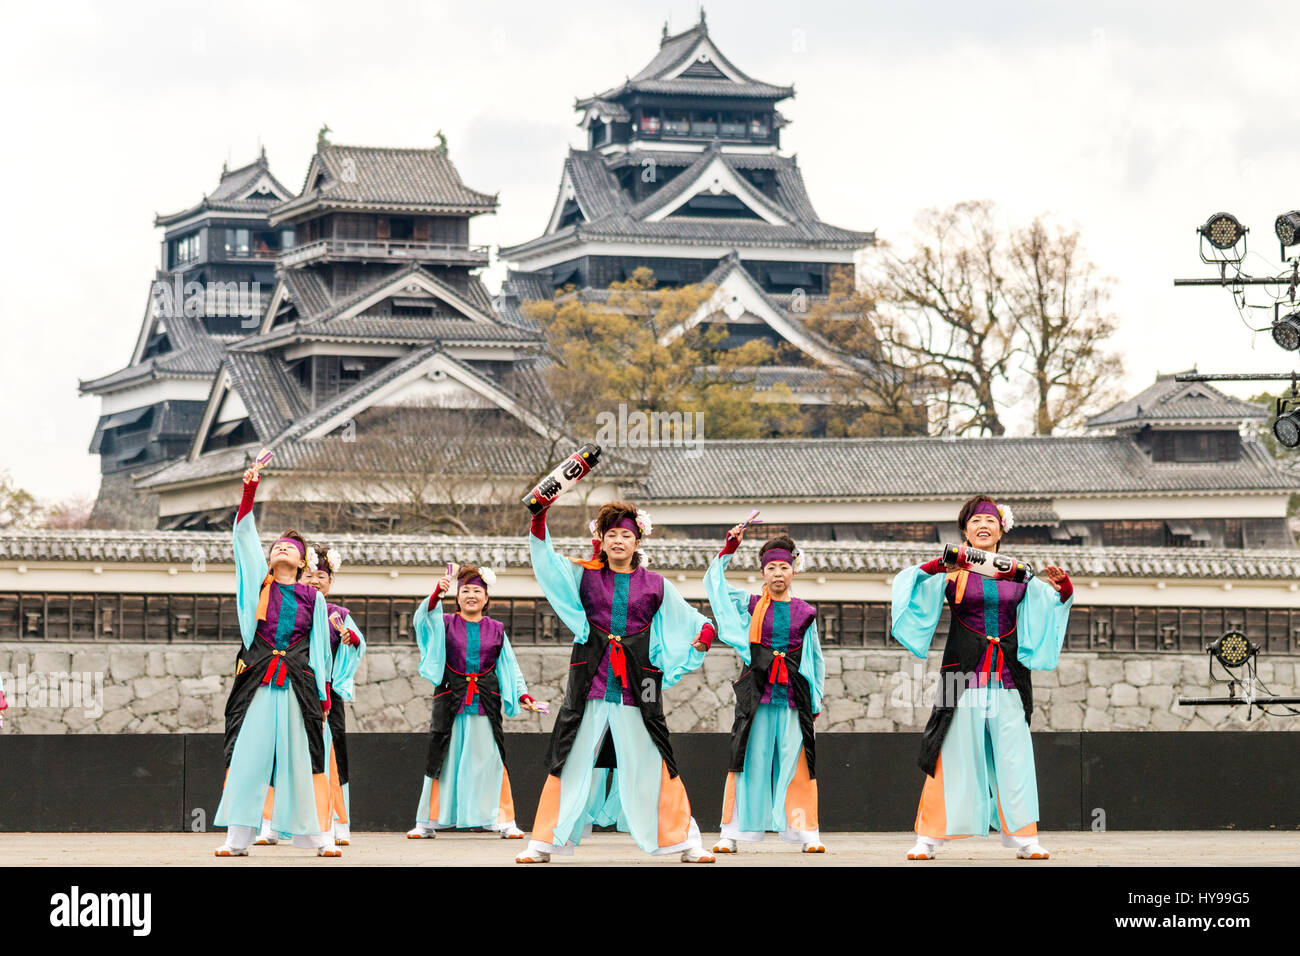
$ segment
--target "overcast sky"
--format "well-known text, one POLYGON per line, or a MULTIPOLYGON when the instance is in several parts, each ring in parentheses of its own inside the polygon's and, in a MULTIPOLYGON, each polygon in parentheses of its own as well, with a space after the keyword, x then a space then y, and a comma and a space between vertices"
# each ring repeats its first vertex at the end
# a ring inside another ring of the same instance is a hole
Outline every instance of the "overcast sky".
MULTIPOLYGON (((186 208, 215 187, 223 160, 242 166, 265 144, 274 174, 299 190, 322 121, 336 143, 427 147, 441 128, 467 185, 500 195, 501 211, 472 224, 473 241, 507 245, 538 235, 552 204, 565 149, 580 142, 572 101, 615 85, 653 57, 665 19, 675 33, 697 20, 698 4, 685 2, 447 3, 420 2, 20 3, 4 0, 0 68, 4 92, 0 301, 7 345, 0 353, 0 465, 39 497, 94 496, 98 461, 87 453, 99 400, 78 397, 77 382, 122 368, 133 347, 159 251, 153 215, 186 208)), ((822 219, 895 239, 906 234, 918 209, 969 199, 994 199, 1012 220, 1046 212, 1080 227, 1092 258, 1117 281, 1115 300, 1129 393, 1146 386, 1159 370, 1290 371, 1296 360, 1244 326, 1226 290, 1173 288, 1173 277, 1210 274, 1198 260, 1195 227, 1217 209, 1233 210, 1251 228, 1249 272, 1279 270, 1273 217, 1300 204, 1300 100, 1287 3, 1126 3, 903 3, 729 1, 706 5, 711 35, 733 63, 763 81, 795 85, 782 145, 797 156, 822 219)))

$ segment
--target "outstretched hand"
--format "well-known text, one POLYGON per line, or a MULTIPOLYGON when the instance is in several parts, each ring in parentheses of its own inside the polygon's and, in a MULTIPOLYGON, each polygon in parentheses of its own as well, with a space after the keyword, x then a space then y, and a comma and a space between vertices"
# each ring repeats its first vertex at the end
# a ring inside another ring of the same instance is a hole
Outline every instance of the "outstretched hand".
POLYGON ((1067 573, 1059 566, 1051 565, 1047 565, 1042 570, 1042 575, 1053 589, 1059 593, 1061 589, 1062 584, 1068 577, 1067 573))
POLYGON ((698 639, 693 641, 691 646, 696 650, 703 653, 707 653, 711 646, 698 639))

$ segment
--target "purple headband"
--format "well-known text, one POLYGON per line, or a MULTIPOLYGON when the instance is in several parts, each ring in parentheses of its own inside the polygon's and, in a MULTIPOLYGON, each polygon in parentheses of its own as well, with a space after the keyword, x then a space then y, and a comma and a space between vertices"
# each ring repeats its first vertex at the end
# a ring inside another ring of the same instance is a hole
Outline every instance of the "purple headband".
POLYGON ((623 528, 632 531, 639 540, 642 533, 640 528, 632 517, 624 516, 612 525, 609 529, 618 528, 623 528))
POLYGON ((488 591, 488 586, 481 576, 476 574, 461 582, 460 587, 477 585, 483 589, 485 593, 488 591))
POLYGON ((766 568, 766 565, 775 561, 783 561, 793 566, 794 562, 794 558, 791 552, 782 548, 772 548, 765 553, 762 559, 762 566, 766 568))
POLYGON ((997 518, 1000 526, 1003 524, 1003 517, 997 506, 989 502, 983 501, 978 503, 971 513, 972 518, 975 514, 987 514, 997 518))
POLYGON ((286 537, 282 537, 272 544, 272 551, 276 545, 286 541, 294 545, 294 547, 298 550, 301 557, 305 558, 305 548, 300 542, 295 539, 286 537))

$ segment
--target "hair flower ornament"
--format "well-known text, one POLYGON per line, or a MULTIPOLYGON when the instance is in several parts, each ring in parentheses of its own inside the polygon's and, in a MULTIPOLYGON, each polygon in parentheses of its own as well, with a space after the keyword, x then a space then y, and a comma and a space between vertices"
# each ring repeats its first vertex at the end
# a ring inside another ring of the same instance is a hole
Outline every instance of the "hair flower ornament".
POLYGON ((646 511, 638 508, 636 514, 636 522, 641 531, 643 537, 651 535, 653 531, 653 524, 649 515, 646 511))
POLYGON ((493 569, 485 567, 481 567, 478 572, 479 575, 488 586, 490 588, 495 586, 497 581, 497 575, 493 569))
POLYGON ((1003 533, 1010 531, 1014 525, 1014 516, 1009 506, 998 504, 997 508, 1001 516, 1002 526, 1003 533))

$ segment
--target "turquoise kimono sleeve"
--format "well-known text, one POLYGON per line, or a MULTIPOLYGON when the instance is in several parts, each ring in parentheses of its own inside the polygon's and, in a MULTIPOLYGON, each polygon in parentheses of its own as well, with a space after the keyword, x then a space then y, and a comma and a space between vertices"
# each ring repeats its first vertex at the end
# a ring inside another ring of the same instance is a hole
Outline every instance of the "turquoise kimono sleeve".
POLYGON ((650 647, 650 663, 663 672, 662 687, 668 688, 676 684, 683 676, 700 667, 706 655, 692 646, 708 619, 686 602, 672 583, 665 578, 663 600, 652 621, 650 647))
POLYGON ((944 607, 946 578, 944 574, 928 574, 919 565, 906 568, 898 573, 892 585, 891 635, 918 657, 924 658, 927 654, 944 607))
POLYGON ((1053 670, 1057 665, 1060 651, 1064 642, 1073 596, 1062 603, 1059 593, 1047 583, 1036 577, 1031 579, 1017 610, 1018 660, 1028 668, 1036 670, 1053 670))
POLYGON ((800 663, 799 672, 807 681, 811 692, 811 708, 814 715, 820 713, 825 681, 825 663, 818 635, 815 618, 805 632, 800 663))
POLYGON ((325 599, 318 591, 314 605, 309 644, 309 663, 315 675, 319 699, 323 701, 327 699, 326 683, 330 680, 333 664, 325 599))
POLYGON ((575 635, 574 643, 579 644, 585 643, 589 627, 586 613, 581 601, 579 586, 583 567, 556 553, 548 529, 545 539, 540 541, 531 532, 529 536, 530 556, 535 576, 547 600, 565 626, 575 635))
POLYGON ((355 632, 360 641, 359 645, 346 644, 341 641, 335 654, 332 675, 332 691, 344 699, 350 701, 354 699, 354 677, 366 648, 364 636, 349 613, 344 623, 345 629, 355 632))
POLYGON ((516 717, 521 710, 520 697, 528 693, 526 684, 507 636, 503 634, 503 644, 497 660, 496 668, 504 715, 508 717, 516 717))
POLYGON ((718 638, 735 650, 746 665, 750 664, 749 629, 752 616, 749 610, 749 593, 743 589, 731 587, 724 577, 733 555, 729 554, 714 557, 705 575, 706 591, 717 626, 718 638))
POLYGON ((444 674, 446 651, 445 623, 441 603, 436 604, 432 612, 428 608, 429 601, 427 597, 418 604, 413 620, 417 645, 420 654, 419 675, 432 683, 435 687, 441 684, 444 674))
POLYGON ((244 647, 250 647, 256 633, 258 604, 260 599, 262 585, 268 572, 268 564, 259 539, 253 516, 251 512, 236 522, 233 531, 233 550, 235 561, 237 593, 237 616, 244 647))

